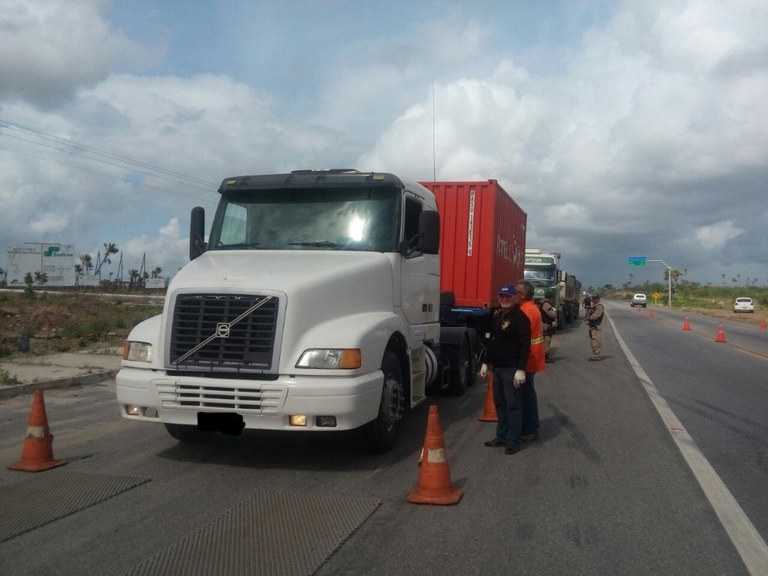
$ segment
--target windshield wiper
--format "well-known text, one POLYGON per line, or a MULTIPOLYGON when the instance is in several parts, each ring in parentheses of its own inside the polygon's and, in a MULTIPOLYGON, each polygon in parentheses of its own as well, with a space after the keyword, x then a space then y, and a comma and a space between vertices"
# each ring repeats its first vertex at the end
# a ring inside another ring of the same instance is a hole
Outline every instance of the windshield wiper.
POLYGON ((323 247, 327 247, 332 248, 341 247, 341 245, 331 241, 325 240, 319 240, 317 241, 306 241, 290 242, 290 245, 295 246, 304 246, 323 247))
POLYGON ((261 243, 236 243, 234 244, 221 244, 217 246, 217 249, 224 250, 233 250, 252 249, 256 249, 261 243))

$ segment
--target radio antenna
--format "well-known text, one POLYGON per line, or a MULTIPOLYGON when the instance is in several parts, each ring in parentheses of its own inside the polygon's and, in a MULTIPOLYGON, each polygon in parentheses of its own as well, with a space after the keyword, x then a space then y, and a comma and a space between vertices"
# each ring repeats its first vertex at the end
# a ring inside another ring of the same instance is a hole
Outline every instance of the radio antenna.
POLYGON ((433 164, 433 181, 436 181, 436 155, 435 132, 435 84, 433 80, 432 87, 432 142, 433 164))

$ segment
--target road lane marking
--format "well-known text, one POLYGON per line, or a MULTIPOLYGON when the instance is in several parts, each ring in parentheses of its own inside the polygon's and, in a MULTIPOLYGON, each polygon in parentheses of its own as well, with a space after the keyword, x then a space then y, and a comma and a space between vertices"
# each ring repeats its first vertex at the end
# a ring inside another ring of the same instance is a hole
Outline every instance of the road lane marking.
POLYGON ((747 568, 751 576, 765 575, 768 564, 768 546, 724 483, 684 427, 621 337, 612 318, 608 315, 608 320, 614 332, 615 337, 662 419, 670 432, 673 439, 700 485, 747 568))

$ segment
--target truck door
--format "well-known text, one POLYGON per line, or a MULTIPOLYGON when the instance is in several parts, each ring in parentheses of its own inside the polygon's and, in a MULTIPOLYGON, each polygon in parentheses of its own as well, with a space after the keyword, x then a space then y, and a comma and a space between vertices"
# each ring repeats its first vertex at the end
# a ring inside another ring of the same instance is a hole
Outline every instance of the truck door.
POLYGON ((414 195, 406 193, 403 214, 403 234, 404 248, 401 261, 401 307, 411 326, 439 322, 439 256, 435 254, 424 254, 421 250, 419 239, 419 219, 423 206, 421 199, 414 195))

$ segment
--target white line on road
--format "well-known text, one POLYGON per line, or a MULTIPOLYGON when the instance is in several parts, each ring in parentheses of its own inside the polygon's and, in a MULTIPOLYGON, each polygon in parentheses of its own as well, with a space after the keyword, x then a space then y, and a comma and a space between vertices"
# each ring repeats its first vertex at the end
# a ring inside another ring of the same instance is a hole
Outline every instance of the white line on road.
POLYGON ((621 337, 612 319, 608 318, 619 344, 671 434, 672 437, 699 483, 746 566, 751 576, 768 576, 768 546, 731 493, 701 451, 638 362, 621 337))

